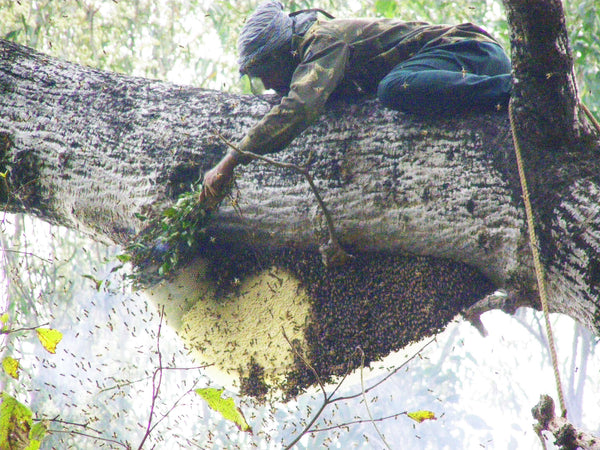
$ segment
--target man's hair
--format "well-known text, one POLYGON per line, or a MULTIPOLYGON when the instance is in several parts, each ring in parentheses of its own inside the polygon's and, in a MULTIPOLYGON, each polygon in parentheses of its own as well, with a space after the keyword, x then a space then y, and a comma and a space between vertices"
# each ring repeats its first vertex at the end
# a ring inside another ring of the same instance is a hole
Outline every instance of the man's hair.
POLYGON ((306 31, 309 25, 316 20, 316 12, 311 11, 299 14, 292 17, 283 11, 283 6, 280 2, 271 0, 261 3, 254 13, 248 18, 241 31, 238 41, 239 58, 238 62, 241 74, 253 74, 254 70, 260 63, 265 61, 268 56, 285 49, 286 45, 290 45, 293 34, 306 31))

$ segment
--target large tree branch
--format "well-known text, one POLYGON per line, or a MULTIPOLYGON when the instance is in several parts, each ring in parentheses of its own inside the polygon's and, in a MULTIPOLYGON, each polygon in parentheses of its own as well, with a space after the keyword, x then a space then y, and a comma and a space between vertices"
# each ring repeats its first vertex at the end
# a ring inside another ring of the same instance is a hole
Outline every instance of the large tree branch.
MULTIPOLYGON (((354 104, 350 115, 346 104, 332 105, 320 120, 277 157, 300 165, 312 150, 316 159, 309 169, 334 219, 340 240, 356 257, 342 269, 325 270, 314 250, 328 238, 316 201, 300 174, 255 162, 239 172, 235 193, 240 209, 225 205, 214 215, 208 232, 212 237, 202 253, 211 257, 193 263, 170 284, 153 286, 150 295, 165 308, 170 323, 205 362, 241 378, 244 392, 264 396, 265 384, 256 374, 263 374, 269 384, 286 377, 285 391, 292 394, 315 380, 281 337, 281 328, 302 347, 322 379, 358 366, 351 352, 359 344, 370 362, 444 327, 457 313, 494 289, 488 279, 532 303, 529 287, 532 279, 522 236, 523 221, 505 174, 510 172, 506 157, 511 153, 507 116, 503 113, 426 121, 381 108, 377 101, 367 100, 354 104)), ((218 133, 235 143, 271 106, 263 99, 214 92, 104 73, 45 57, 23 47, 0 40, 0 138, 0 172, 9 171, 7 188, 0 192, 0 200, 11 211, 23 211, 66 226, 88 232, 92 237, 127 245, 135 242, 147 221, 139 221, 139 214, 155 218, 227 151, 218 133)))
MULTIPOLYGON (((2 200, 9 210, 31 212, 51 221, 88 232, 96 238, 128 245, 143 226, 134 214, 153 215, 165 207, 220 158, 227 148, 216 134, 217 130, 235 143, 270 106, 265 99, 227 94, 101 72, 50 58, 2 40, 0 51, 1 122, 0 170, 10 169, 10 192, 2 192, 2 200)), ((370 250, 400 251, 461 261, 476 267, 498 286, 529 294, 532 280, 516 180, 508 120, 504 112, 427 120, 384 109, 375 101, 366 100, 353 105, 332 105, 320 120, 277 157, 295 163, 303 162, 311 150, 317 156, 311 170, 336 223, 341 241, 359 251, 370 250)), ((248 245, 314 248, 325 241, 324 225, 315 202, 301 176, 254 162, 240 172, 237 182, 242 215, 224 205, 213 220, 211 233, 226 241, 246 241, 248 245)), ((596 202, 594 187, 598 181, 573 170, 550 184, 555 192, 580 186, 562 208, 591 208, 596 202)), ((550 306, 557 311, 569 311, 590 326, 596 303, 558 299, 550 306)), ((586 288, 579 280, 566 286, 569 300, 586 288)), ((577 233, 564 245, 566 259, 569 247, 584 237, 577 233)), ((589 161, 572 160, 572 164, 588 173, 589 161)), ((598 225, 593 215, 584 219, 598 225)))
POLYGON ((600 191, 599 136, 580 108, 561 0, 539 0, 533 1, 505 0, 511 31, 514 89, 512 101, 515 118, 515 131, 522 148, 525 170, 530 188, 541 252, 550 283, 550 294, 555 299, 568 299, 584 297, 591 300, 587 305, 568 301, 567 313, 588 315, 598 331, 600 298, 600 246, 599 213, 600 191), (576 313, 570 308, 584 308, 576 313))
MULTIPOLYGON (((10 210, 39 214, 45 219, 90 232, 94 237, 126 244, 142 227, 133 214, 149 215, 162 209, 218 160, 226 148, 216 134, 217 130, 234 143, 271 106, 263 100, 104 73, 42 56, 25 48, 3 41, 2 82, 2 167, 10 167, 11 193, 3 198, 10 210)), ((428 122, 381 108, 374 100, 356 104, 350 116, 345 105, 335 105, 313 126, 277 157, 291 162, 303 162, 311 149, 317 158, 312 171, 337 222, 344 242, 361 248, 396 250, 453 258, 474 264, 498 281, 507 279, 510 271, 519 269, 518 252, 522 221, 505 178, 504 160, 511 150, 506 114, 450 118, 428 122)), ((243 218, 224 206, 214 222, 215 232, 229 235, 231 241, 250 231, 255 231, 254 243, 269 245, 291 243, 305 247, 319 244, 321 226, 314 200, 299 175, 253 163, 238 176, 243 218)))

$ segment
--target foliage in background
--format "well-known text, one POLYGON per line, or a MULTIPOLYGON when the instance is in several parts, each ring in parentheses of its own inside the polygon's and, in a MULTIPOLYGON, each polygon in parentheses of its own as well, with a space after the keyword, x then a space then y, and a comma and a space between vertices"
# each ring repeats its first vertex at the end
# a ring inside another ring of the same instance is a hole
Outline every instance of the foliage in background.
MULTIPOLYGON (((73 304, 74 298, 87 282, 82 273, 73 269, 72 261, 77 254, 80 270, 102 260, 100 252, 86 250, 87 239, 72 232, 34 222, 23 216, 14 216, 0 213, 0 356, 5 374, 0 375, 0 383, 2 387, 2 417, 0 421, 0 448, 38 448, 48 424, 39 418, 33 418, 32 411, 48 411, 48 406, 54 403, 46 392, 30 388, 36 384, 36 379, 47 380, 51 377, 52 368, 57 366, 57 347, 64 334, 57 329, 70 330, 77 311, 73 304), (10 443, 21 442, 28 445, 21 447, 7 447, 2 439, 2 433, 8 433, 10 443), (45 326, 51 323, 52 329, 45 326)), ((78 351, 74 345, 67 350, 63 349, 61 353, 78 351)), ((63 412, 65 418, 73 412, 63 412)))
MULTIPOLYGON (((218 1, 204 0, 135 0, 129 1, 85 0, 62 0, 30 1, 0 0, 0 36, 37 49, 46 53, 97 68, 213 89, 250 93, 250 87, 246 79, 240 79, 237 72, 236 57, 237 36, 245 18, 261 2, 257 0, 218 1)), ((509 32, 500 0, 369 0, 357 1, 335 0, 283 0, 284 5, 291 11, 314 7, 325 9, 337 17, 358 16, 394 17, 404 20, 417 20, 435 23, 456 23, 470 21, 485 26, 508 50, 509 46, 509 32)), ((597 0, 565 0, 565 8, 582 98, 594 112, 600 110, 600 19, 597 0)))
POLYGON ((226 49, 220 50, 220 39, 210 20, 208 9, 199 0, 144 0, 122 1, 90 0, 62 0, 28 1, 0 0, 0 36, 7 38, 55 56, 101 69, 211 88, 228 89, 233 84, 223 74, 230 75, 235 60, 226 49))
POLYGON ((568 0, 564 2, 567 10, 567 25, 570 32, 569 38, 573 53, 578 84, 581 98, 598 118, 600 110, 600 22, 599 5, 597 0, 568 0))

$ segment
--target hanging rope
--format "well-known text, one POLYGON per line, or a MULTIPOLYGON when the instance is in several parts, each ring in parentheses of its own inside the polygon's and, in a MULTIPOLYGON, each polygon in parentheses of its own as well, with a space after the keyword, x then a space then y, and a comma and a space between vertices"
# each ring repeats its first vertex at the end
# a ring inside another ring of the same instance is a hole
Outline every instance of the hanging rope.
POLYGON ((512 101, 509 104, 509 117, 519 174, 526 214, 530 244, 537 281, 539 294, 545 321, 546 330, 551 357, 558 394, 560 406, 562 411, 562 416, 566 417, 567 411, 565 405, 564 395, 558 365, 558 361, 554 338, 549 317, 549 311, 543 269, 540 261, 538 241, 534 225, 534 221, 527 183, 524 170, 520 145, 516 133, 512 105, 512 101))
POLYGON ((600 133, 600 124, 596 119, 593 114, 589 109, 584 103, 580 102, 579 104, 581 108, 584 112, 588 119, 592 123, 596 130, 600 133))

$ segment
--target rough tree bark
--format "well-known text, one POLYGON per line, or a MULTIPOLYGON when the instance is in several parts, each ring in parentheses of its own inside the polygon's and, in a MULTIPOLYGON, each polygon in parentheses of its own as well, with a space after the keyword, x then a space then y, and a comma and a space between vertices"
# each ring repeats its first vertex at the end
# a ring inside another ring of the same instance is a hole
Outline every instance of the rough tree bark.
MULTIPOLYGON (((129 245, 145 225, 135 215, 156 216, 226 152, 225 144, 215 135, 217 131, 234 143, 269 108, 268 99, 228 94, 107 73, 50 58, 9 42, 0 40, 0 172, 10 171, 0 186, 0 200, 7 211, 31 213, 52 222, 81 230, 100 240, 129 245)), ((484 282, 508 291, 516 304, 537 304, 507 111, 459 117, 423 119, 384 109, 375 101, 366 99, 352 105, 332 104, 320 120, 277 157, 301 164, 311 151, 316 155, 311 170, 335 221, 340 240, 356 254, 404 255, 404 263, 425 255, 446 268, 448 260, 464 264, 455 268, 469 278, 475 267, 484 282)), ((600 329, 598 286, 600 278, 598 137, 580 113, 560 1, 554 0, 523 1, 505 0, 511 24, 515 81, 514 108, 517 135, 522 143, 546 268, 551 287, 550 310, 566 313, 598 333, 600 329)), ((311 252, 326 239, 323 220, 305 181, 298 175, 254 162, 239 172, 236 190, 242 214, 226 204, 214 215, 209 234, 224 244, 240 243, 247 248, 290 248, 311 252)), ((434 308, 456 310, 454 297, 441 298, 434 308)), ((383 274, 384 269, 374 267, 369 278, 383 274)))
POLYGON ((548 431, 552 433, 556 439, 554 443, 562 449, 600 450, 600 442, 598 438, 584 431, 579 430, 564 417, 556 417, 555 414, 554 402, 550 396, 542 395, 539 402, 532 410, 532 415, 537 421, 534 428, 542 440, 546 438, 542 434, 543 431, 548 431))
MULTIPOLYGON (((71 228, 81 229, 96 239, 128 244, 143 226, 133 214, 151 215, 164 208, 222 156, 227 148, 214 133, 221 132, 234 143, 270 106, 263 100, 105 73, 59 61, 7 42, 2 42, 2 169, 10 168, 10 191, 2 199, 9 211, 30 213, 71 228)), ((312 170, 335 219, 342 240, 360 249, 397 250, 449 258, 470 263, 501 285, 516 271, 521 271, 522 219, 506 179, 504 162, 512 150, 506 113, 425 121, 381 108, 376 101, 365 101, 353 106, 349 116, 345 104, 336 105, 280 156, 282 160, 303 162, 311 149, 316 155, 312 170)), ((238 183, 242 218, 230 207, 222 207, 214 221, 214 232, 233 242, 252 230, 254 245, 276 245, 317 246, 323 233, 315 201, 299 175, 255 163, 240 172, 238 183)))
MULTIPOLYGON (((160 211, 217 161, 227 148, 214 134, 219 131, 234 142, 270 107, 264 100, 103 73, 45 57, 11 43, 3 42, 2 105, 3 167, 11 167, 12 195, 2 194, 9 210, 27 212, 72 228, 83 229, 95 238, 125 244, 142 228, 133 213, 151 214, 150 210, 160 211)), ((507 269, 515 268, 514 253, 522 224, 502 172, 496 169, 511 149, 506 113, 426 122, 383 109, 374 101, 353 105, 350 117, 344 104, 336 106, 280 156, 282 160, 303 161, 311 150, 316 153, 314 173, 345 239, 377 249, 402 248, 419 253, 454 256, 472 262, 502 280, 507 269)), ((236 233, 258 228, 258 239, 266 244, 290 242, 313 246, 317 241, 311 218, 317 209, 308 189, 298 175, 254 163, 238 177, 242 204, 252 205, 241 220, 227 206, 220 211, 215 227, 236 233)))
POLYGON ((594 330, 598 333, 600 323, 599 306, 600 260, 598 251, 600 247, 599 211, 600 191, 598 131, 593 129, 580 106, 561 0, 538 0, 534 1, 504 0, 512 30, 511 43, 514 82, 513 101, 516 133, 523 148, 525 170, 527 174, 540 242, 540 249, 550 284, 552 302, 564 302, 564 312, 573 316, 587 316, 594 330), (578 302, 576 298, 587 298, 589 302, 578 302))

